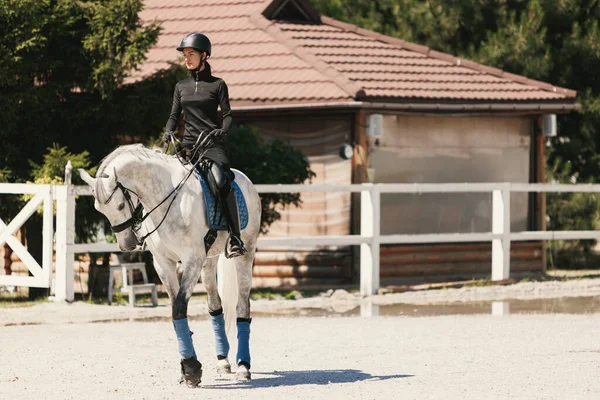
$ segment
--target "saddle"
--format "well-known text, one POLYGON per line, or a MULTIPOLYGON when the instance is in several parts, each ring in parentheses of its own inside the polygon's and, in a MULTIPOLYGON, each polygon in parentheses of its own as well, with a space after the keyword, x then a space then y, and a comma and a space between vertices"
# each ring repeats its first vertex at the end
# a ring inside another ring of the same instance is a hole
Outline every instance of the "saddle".
MULTIPOLYGON (((206 219, 210 229, 216 231, 227 231, 228 229, 225 218, 221 209, 221 205, 216 200, 209 188, 208 184, 201 173, 196 169, 194 169, 194 174, 200 182, 202 189, 206 213, 206 219)), ((245 229, 248 223, 248 209, 242 192, 237 183, 234 180, 231 184, 233 190, 236 196, 240 225, 240 230, 245 229)))

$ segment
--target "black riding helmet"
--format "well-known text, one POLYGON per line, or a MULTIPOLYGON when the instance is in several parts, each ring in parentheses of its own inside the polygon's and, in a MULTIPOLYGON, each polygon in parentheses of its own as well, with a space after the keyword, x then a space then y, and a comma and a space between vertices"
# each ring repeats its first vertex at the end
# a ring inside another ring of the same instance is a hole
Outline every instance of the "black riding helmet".
POLYGON ((176 50, 181 51, 185 48, 193 48, 199 51, 206 52, 209 57, 211 54, 211 43, 208 37, 201 33, 190 33, 183 38, 180 45, 176 50))

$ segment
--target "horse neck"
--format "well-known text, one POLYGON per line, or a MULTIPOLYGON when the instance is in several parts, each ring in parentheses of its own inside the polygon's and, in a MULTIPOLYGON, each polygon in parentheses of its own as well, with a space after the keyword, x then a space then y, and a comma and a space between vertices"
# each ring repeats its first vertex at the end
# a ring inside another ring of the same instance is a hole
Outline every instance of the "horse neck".
POLYGON ((139 195, 140 200, 145 207, 154 206, 173 190, 173 186, 171 176, 170 165, 166 162, 154 159, 138 159, 134 157, 127 157, 125 160, 117 165, 117 172, 118 180, 127 188, 133 191, 139 195))

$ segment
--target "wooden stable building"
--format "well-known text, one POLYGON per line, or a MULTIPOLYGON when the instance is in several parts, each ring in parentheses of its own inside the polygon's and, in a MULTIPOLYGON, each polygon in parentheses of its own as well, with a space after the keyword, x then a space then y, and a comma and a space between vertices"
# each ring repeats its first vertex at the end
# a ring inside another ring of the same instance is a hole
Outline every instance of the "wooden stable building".
MULTIPOLYGON (((486 182, 545 182, 543 117, 577 110, 576 92, 519 76, 321 16, 304 0, 183 0, 165 3, 159 0, 146 0, 141 17, 144 21, 160 20, 163 29, 157 45, 149 52, 147 61, 128 80, 139 80, 179 61, 176 48, 184 34, 198 30, 208 35, 214 44, 211 62, 214 74, 228 83, 235 121, 257 127, 265 138, 282 138, 304 152, 317 175, 314 184, 486 182), (337 152, 344 143, 355 144, 352 159, 344 161, 337 152)), ((491 196, 483 194, 388 195, 382 195, 381 233, 487 232, 491 230, 491 196)), ((381 284, 398 282, 405 278, 431 280, 490 275, 491 245, 459 244, 455 245, 394 246, 381 248, 381 284)), ((349 283, 358 281, 358 248, 258 249, 254 272, 258 285, 280 285, 349 283)), ((271 226, 270 236, 294 236, 359 233, 359 198, 346 193, 303 193, 303 207, 282 211, 283 218, 271 226)), ((511 223, 514 231, 544 229, 544 197, 525 193, 511 196, 511 223)), ((512 271, 542 271, 545 267, 543 243, 512 243, 512 271)))

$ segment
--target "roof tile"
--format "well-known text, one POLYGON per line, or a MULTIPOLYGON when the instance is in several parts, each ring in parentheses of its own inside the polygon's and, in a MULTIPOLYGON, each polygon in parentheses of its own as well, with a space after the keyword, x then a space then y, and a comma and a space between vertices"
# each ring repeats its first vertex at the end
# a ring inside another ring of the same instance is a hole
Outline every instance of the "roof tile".
POLYGON ((500 83, 494 83, 484 82, 477 84, 471 84, 466 86, 464 82, 434 82, 414 81, 391 81, 365 81, 364 84, 365 89, 377 89, 394 90, 417 89, 431 91, 445 91, 460 92, 464 91, 499 92, 534 92, 538 90, 533 87, 507 81, 500 83))
MULTIPOLYGON (((465 68, 459 67, 453 67, 449 65, 437 66, 432 66, 420 65, 415 63, 407 64, 397 64, 380 60, 375 63, 365 64, 357 64, 349 62, 331 64, 337 69, 342 72, 384 72, 392 74, 408 73, 413 75, 418 78, 419 75, 481 75, 480 72, 465 68)), ((389 79, 393 79, 393 75, 388 75, 389 79)))
POLYGON ((265 0, 169 0, 167 3, 163 0, 144 0, 144 4, 146 8, 152 8, 165 9, 186 7, 193 6, 214 6, 218 5, 221 6, 228 5, 245 4, 256 3, 260 4, 265 3, 265 0))
POLYGON ((271 84, 241 85, 230 87, 230 96, 238 100, 264 101, 307 100, 311 99, 320 100, 329 100, 342 99, 349 100, 350 98, 347 94, 334 84, 328 82, 315 85, 307 85, 303 83, 271 84))
POLYGON ((226 18, 239 17, 247 17, 254 13, 261 8, 261 3, 243 3, 230 5, 224 4, 179 7, 159 8, 147 8, 140 13, 140 18, 144 21, 150 21, 155 19, 162 20, 187 20, 191 19, 198 20, 205 20, 226 18))
POLYGON ((228 86, 244 85, 265 84, 296 83, 324 83, 329 82, 328 78, 314 70, 309 68, 302 69, 296 68, 283 70, 279 69, 273 69, 253 71, 243 70, 227 73, 227 82, 228 86))
MULTIPOLYGON (((212 44, 215 48, 226 47, 233 45, 242 44, 246 45, 251 44, 262 44, 267 43, 272 44, 276 43, 271 36, 261 31, 254 30, 241 32, 237 31, 217 32, 210 35, 210 39, 212 44)), ((164 34, 159 37, 158 43, 155 46, 159 48, 171 48, 176 52, 176 48, 180 43, 182 39, 182 34, 164 34)))
POLYGON ((378 71, 357 72, 350 72, 346 74, 351 80, 358 80, 366 82, 372 81, 395 82, 405 81, 410 82, 454 82, 480 84, 483 83, 513 83, 512 81, 484 74, 468 74, 432 73, 434 74, 419 73, 399 72, 392 70, 377 72, 378 71))
POLYGON ((328 50, 327 55, 322 49, 312 49, 313 52, 318 55, 320 59, 330 64, 349 64, 356 65, 361 63, 357 62, 357 56, 370 56, 369 64, 404 65, 435 66, 446 68, 455 68, 454 65, 444 61, 430 58, 404 57, 397 56, 393 57, 381 52, 381 54, 375 54, 376 52, 361 51, 358 49, 355 51, 349 51, 352 49, 334 49, 328 50))
POLYGON ((299 67, 312 68, 292 54, 274 55, 268 57, 260 56, 245 56, 240 53, 239 57, 223 58, 219 59, 219 58, 212 59, 211 64, 214 70, 227 72, 228 71, 248 71, 266 69, 270 70, 275 69, 279 70, 297 68, 299 67))
POLYGON ((170 20, 162 19, 161 26, 163 29, 163 34, 160 36, 167 34, 178 34, 182 37, 190 32, 199 31, 209 34, 212 34, 218 32, 230 32, 232 31, 240 33, 243 31, 257 31, 256 26, 249 21, 248 17, 237 17, 198 21, 197 19, 181 20, 170 20))
POLYGON ((377 98, 382 97, 391 98, 400 97, 407 98, 440 99, 449 98, 467 100, 492 100, 501 101, 514 100, 512 101, 521 100, 523 101, 536 100, 564 99, 564 96, 542 91, 534 92, 500 92, 498 91, 486 92, 478 90, 472 90, 454 91, 449 93, 445 96, 437 90, 423 90, 419 89, 409 90, 385 89, 373 89, 368 91, 368 96, 377 98))

